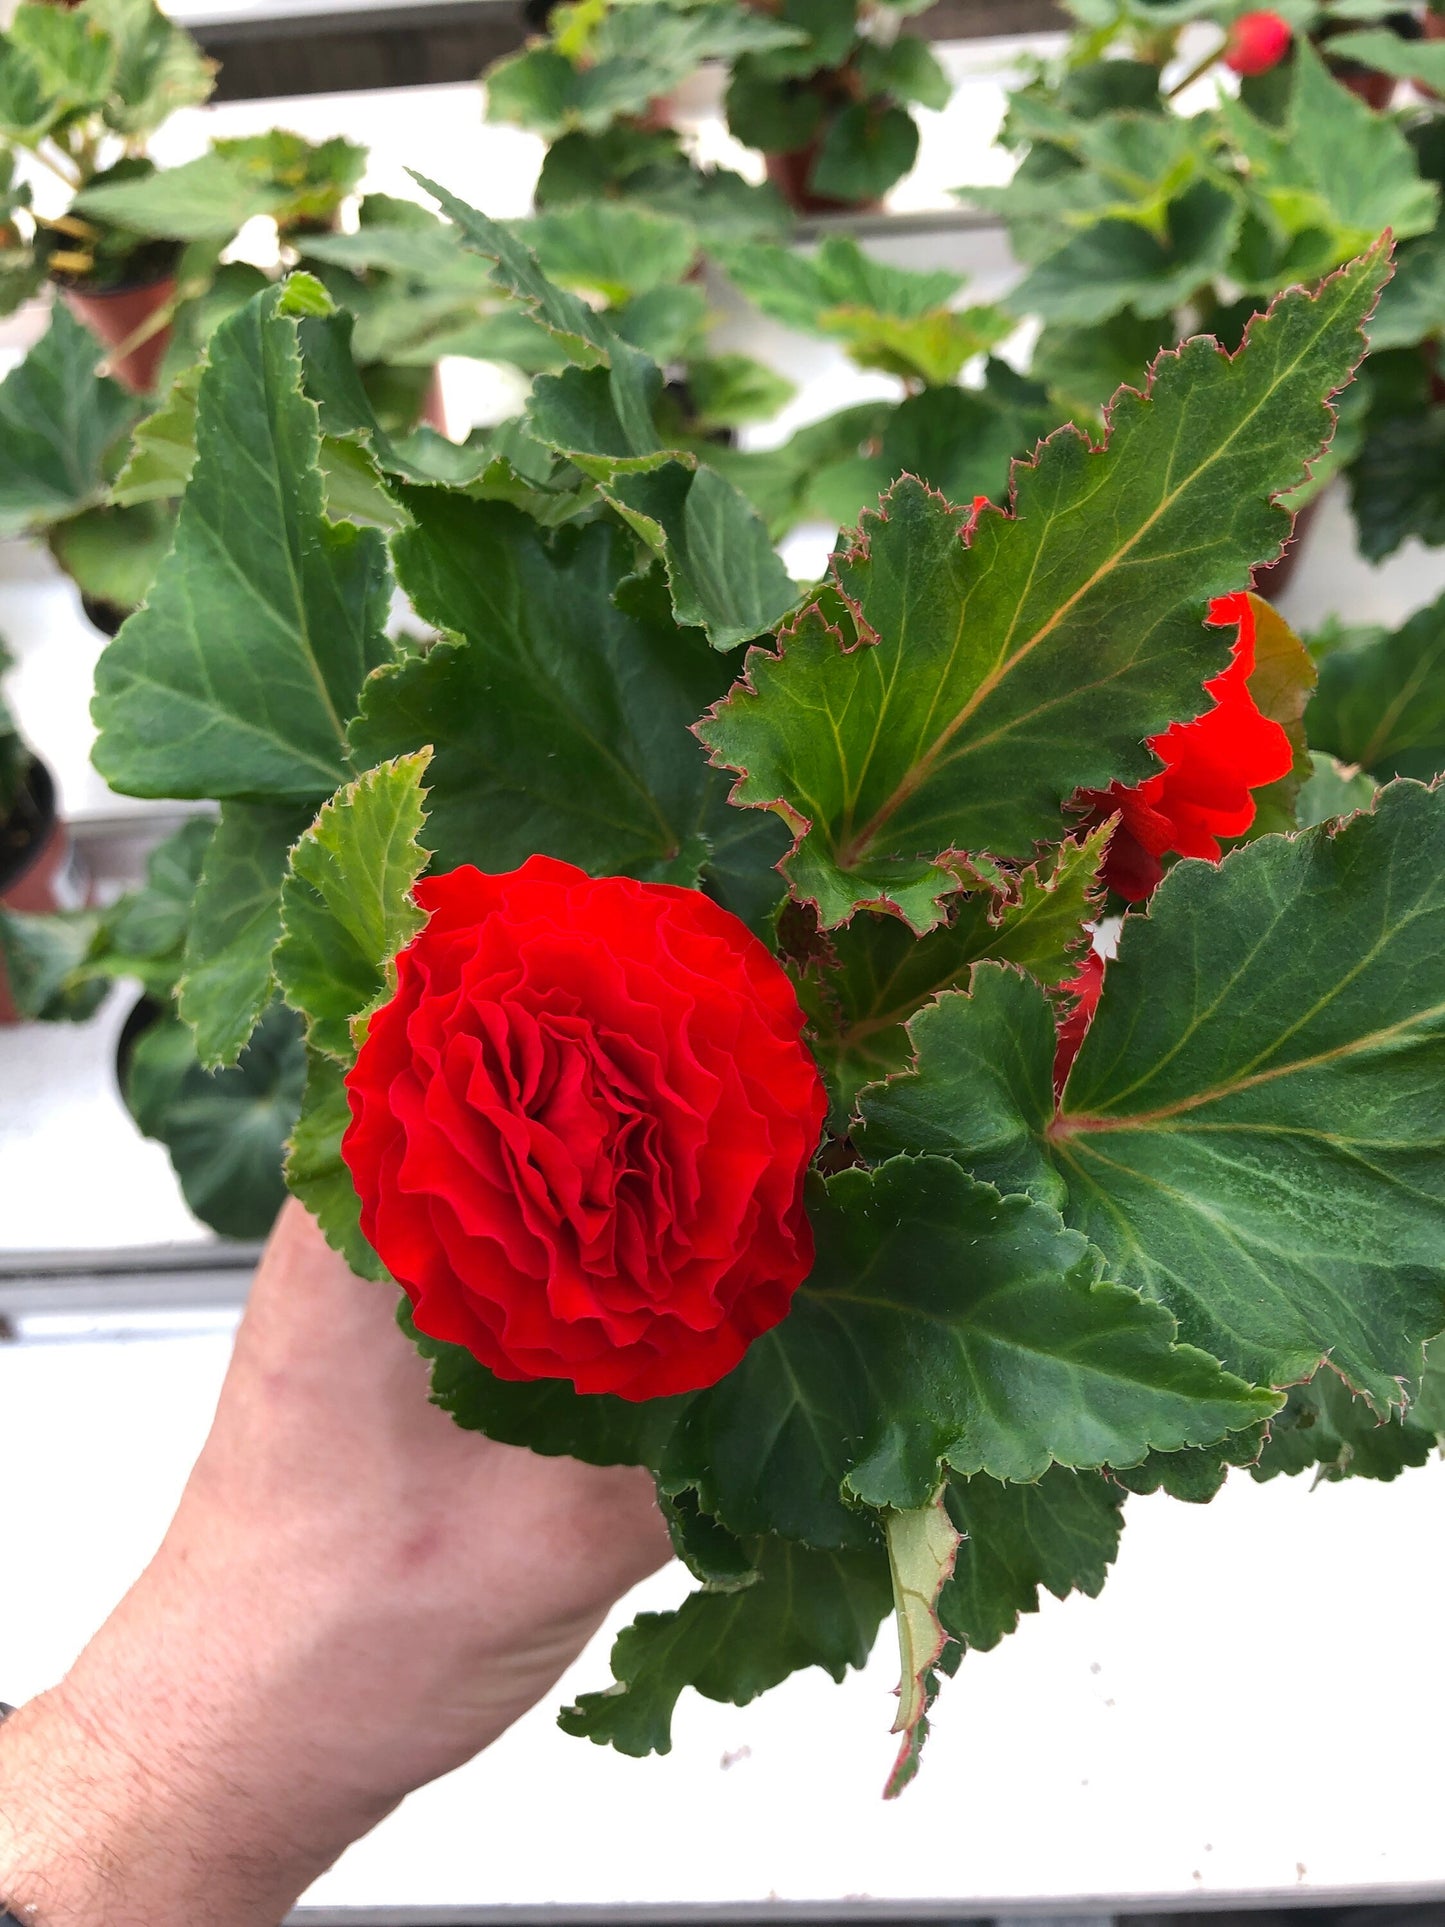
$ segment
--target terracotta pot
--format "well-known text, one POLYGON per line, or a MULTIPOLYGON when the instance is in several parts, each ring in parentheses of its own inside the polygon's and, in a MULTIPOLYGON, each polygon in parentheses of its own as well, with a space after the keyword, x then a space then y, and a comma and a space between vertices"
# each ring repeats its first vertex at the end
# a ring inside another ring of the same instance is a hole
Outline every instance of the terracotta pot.
POLYGON ((854 203, 812 193, 808 185, 821 143, 821 136, 804 147, 780 153, 769 153, 764 156, 767 177, 793 209, 801 215, 844 212, 869 213, 880 211, 884 203, 877 198, 854 203))
MULTIPOLYGON (((73 285, 63 288, 62 295, 68 307, 109 350, 125 344, 149 318, 174 297, 177 283, 172 274, 150 283, 100 292, 73 285)), ((112 361, 111 372, 124 387, 137 394, 152 393, 172 332, 168 323, 124 355, 112 361)))
MULTIPOLYGON (((35 759, 15 805, 0 826, 0 905, 32 914, 82 907, 89 899, 89 882, 57 814, 53 780, 47 768, 35 759)), ((0 960, 0 1025, 18 1021, 0 960)))
POLYGON ((1294 575, 1304 543, 1321 507, 1323 494, 1315 496, 1296 514, 1291 534, 1281 555, 1274 562, 1258 566, 1252 571, 1250 585, 1253 592, 1272 602, 1282 594, 1294 575))
POLYGON ((444 395, 439 368, 434 367, 431 372, 420 417, 421 422, 431 427, 443 437, 449 437, 444 395))

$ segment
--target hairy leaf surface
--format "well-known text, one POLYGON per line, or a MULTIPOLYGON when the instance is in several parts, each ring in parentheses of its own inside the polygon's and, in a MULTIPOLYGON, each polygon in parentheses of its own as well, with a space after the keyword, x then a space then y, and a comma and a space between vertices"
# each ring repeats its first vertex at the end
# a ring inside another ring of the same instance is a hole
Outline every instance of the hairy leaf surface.
POLYGON ((425 748, 371 768, 329 802, 292 850, 281 894, 282 937, 273 959, 277 981, 286 1001, 306 1019, 308 1044, 349 1066, 356 1053, 355 1027, 395 986, 395 957, 425 921, 410 894, 430 855, 418 842, 425 817, 423 781, 432 752, 425 748))
POLYGON ((279 311, 280 289, 259 296, 216 330, 198 394, 196 466, 180 510, 174 547, 158 573, 148 603, 130 619, 102 657, 96 675, 97 766, 115 788, 136 795, 214 797, 259 802, 319 802, 349 776, 344 736, 366 674, 394 654, 384 631, 388 589, 385 549, 377 532, 329 522, 323 511, 316 409, 302 394, 295 322, 279 311))
POLYGON ((893 906, 921 931, 937 921, 957 850, 1027 858, 1035 838, 1058 837, 1061 804, 1077 787, 1136 781, 1150 773, 1144 738, 1204 707, 1202 680, 1220 667, 1223 639, 1199 626, 1210 597, 1240 587, 1251 565, 1275 553, 1288 525, 1273 498, 1299 481, 1330 431, 1325 398, 1348 379, 1384 269, 1377 251, 1309 293, 1292 291, 1256 322, 1233 359, 1203 337, 1160 359, 1147 397, 1123 390, 1115 402, 1109 446, 1096 450, 1072 429, 1057 432, 1016 475, 1012 514, 984 511, 974 523, 905 477, 863 525, 858 548, 835 559, 835 575, 863 639, 852 647, 815 614, 770 653, 750 654, 746 681, 699 727, 717 762, 739 771, 736 802, 778 810, 799 837, 789 868, 795 894, 815 900, 825 925, 845 920, 860 904, 893 906))
POLYGON ((758 1551, 758 1583, 738 1592, 695 1592, 676 1613, 645 1613, 619 1635, 611 1655, 616 1684, 606 1691, 585 1694, 559 1717, 563 1730, 636 1756, 671 1751, 671 1716, 680 1693, 689 1686, 711 1699, 742 1706, 804 1666, 820 1666, 837 1681, 866 1662, 880 1622, 891 1602, 888 1567, 881 1548, 825 1552, 769 1538, 758 1551))
POLYGON ((945 1150, 995 1183, 1057 1202, 1106 1256, 1112 1274, 1171 1307, 1185 1337, 1245 1377, 1282 1386, 1311 1375, 1323 1356, 1380 1406, 1400 1401, 1401 1381, 1419 1377, 1423 1342, 1445 1327, 1445 1285, 1439 1257, 1445 1232, 1445 971, 1445 794, 1400 782, 1380 792, 1373 813, 1291 839, 1263 837, 1214 866, 1186 861, 1165 878, 1145 917, 1129 917, 1096 1014, 1054 1115, 1051 1101, 1052 1021, 1042 989, 987 964, 976 968, 972 996, 948 995, 912 1023, 919 1069, 864 1097, 865 1150, 945 1150))

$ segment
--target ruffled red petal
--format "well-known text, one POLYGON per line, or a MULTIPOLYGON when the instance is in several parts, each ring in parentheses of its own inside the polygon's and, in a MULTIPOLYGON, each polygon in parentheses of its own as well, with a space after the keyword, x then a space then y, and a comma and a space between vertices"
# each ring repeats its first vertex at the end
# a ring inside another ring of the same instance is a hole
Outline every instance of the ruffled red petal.
POLYGON ((399 959, 396 996, 376 1014, 348 1083, 353 1120, 342 1146, 361 1200, 363 1230, 412 1301, 419 1330, 467 1348, 501 1378, 567 1378, 580 1391, 645 1399, 700 1388, 734 1367, 751 1341, 783 1317, 814 1256, 801 1190, 827 1103, 816 1066, 801 1041, 802 1017, 792 985, 774 958, 736 919, 696 891, 617 878, 594 880, 567 864, 536 856, 511 875, 491 876, 469 867, 424 880, 415 892, 429 923, 399 959))

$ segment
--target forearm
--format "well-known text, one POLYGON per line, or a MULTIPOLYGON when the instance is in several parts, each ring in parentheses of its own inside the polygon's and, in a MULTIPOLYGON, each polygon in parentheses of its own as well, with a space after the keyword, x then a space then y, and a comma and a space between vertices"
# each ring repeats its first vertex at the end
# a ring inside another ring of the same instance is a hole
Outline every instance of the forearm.
POLYGON ((0 1727, 0 1897, 22 1920, 46 1927, 275 1927, 301 1893, 349 1843, 384 1816, 390 1801, 359 1802, 350 1789, 325 1788, 310 1778, 304 1736, 289 1727, 283 1693, 224 1662, 217 1633, 181 1623, 190 1615, 144 1580, 59 1687, 21 1709, 0 1727), (150 1623, 144 1646, 130 1635, 136 1613, 150 1623))
POLYGON ((159 1554, 58 1688, 0 1725, 0 1899, 37 1927, 274 1927, 314 1879, 411 1792, 468 1761, 550 1689, 620 1594, 667 1558, 670 1544, 644 1471, 542 1458, 461 1432, 427 1402, 425 1367, 396 1331, 391 1293, 353 1278, 296 1205, 284 1211, 255 1283, 214 1427, 159 1554))

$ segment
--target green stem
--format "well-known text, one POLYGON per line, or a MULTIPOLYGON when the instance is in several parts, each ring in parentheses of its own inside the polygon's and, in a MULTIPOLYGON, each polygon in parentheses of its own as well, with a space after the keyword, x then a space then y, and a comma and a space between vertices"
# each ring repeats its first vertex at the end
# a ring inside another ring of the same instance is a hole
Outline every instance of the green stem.
POLYGON ((1204 77, 1217 63, 1224 49, 1223 43, 1190 67, 1183 76, 1166 91, 1164 96, 1166 100, 1172 101, 1198 80, 1204 77))

